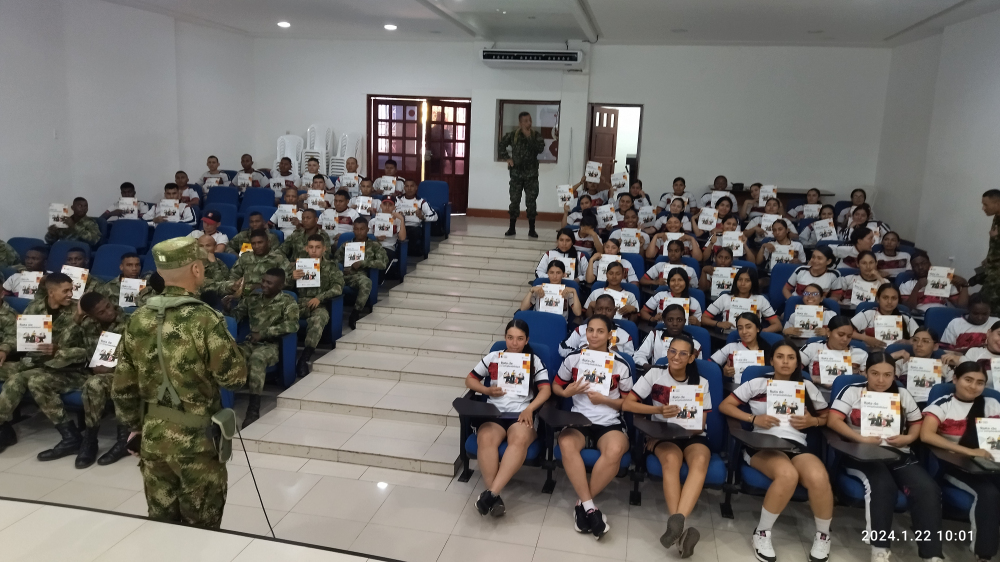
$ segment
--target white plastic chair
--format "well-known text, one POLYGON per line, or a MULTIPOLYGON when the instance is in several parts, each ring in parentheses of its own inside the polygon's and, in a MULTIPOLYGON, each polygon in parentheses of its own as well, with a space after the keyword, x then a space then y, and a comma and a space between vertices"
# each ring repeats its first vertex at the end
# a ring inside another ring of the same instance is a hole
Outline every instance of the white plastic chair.
POLYGON ((278 138, 277 145, 277 154, 274 169, 277 169, 277 165, 283 157, 289 157, 292 161, 292 170, 298 170, 302 162, 302 154, 304 142, 303 138, 295 135, 285 135, 278 138))
POLYGON ((340 136, 337 153, 329 158, 328 174, 331 176, 338 176, 346 173, 346 160, 348 156, 347 152, 348 142, 348 134, 344 134, 340 136))

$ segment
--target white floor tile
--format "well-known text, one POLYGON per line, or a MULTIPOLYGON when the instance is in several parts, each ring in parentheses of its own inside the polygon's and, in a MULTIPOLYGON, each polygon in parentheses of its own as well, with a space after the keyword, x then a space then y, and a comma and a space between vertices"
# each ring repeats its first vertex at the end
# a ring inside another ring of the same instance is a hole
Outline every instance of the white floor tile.
POLYGON ((478 496, 473 496, 468 499, 464 510, 452 531, 454 535, 534 547, 537 543, 547 509, 546 505, 532 504, 504 498, 506 513, 502 517, 496 518, 489 515, 481 516, 474 506, 478 496))
POLYGON ((355 521, 368 522, 379 509, 393 490, 392 484, 380 489, 376 483, 330 477, 323 477, 320 481, 292 510, 294 512, 355 521))
POLYGON ((378 418, 366 420, 356 432, 357 436, 371 436, 434 443, 444 430, 445 426, 398 421, 378 418))
POLYGON ((236 504, 228 503, 225 507, 222 523, 222 529, 249 533, 267 537, 271 536, 268 524, 268 519, 272 528, 280 522, 287 512, 270 509, 266 512, 267 520, 263 511, 259 506, 253 507, 241 506, 236 504))
POLYGON ((372 519, 371 523, 437 533, 450 533, 454 527, 465 506, 466 500, 459 496, 445 492, 398 486, 392 492, 372 519))
POLYGON ((410 562, 436 562, 449 538, 448 534, 434 533, 373 524, 368 524, 348 550, 410 562))
POLYGON ((301 513, 289 512, 277 525, 275 529, 276 536, 281 539, 341 549, 348 549, 366 527, 366 522, 346 520, 301 513))
POLYGON ((114 511, 126 514, 142 516, 144 517, 148 516, 148 508, 144 492, 137 492, 113 509, 114 511))
POLYGON ((479 562, 531 562, 534 554, 534 547, 452 535, 438 558, 437 562, 468 562, 472 560, 479 562))
MULTIPOLYGON (((12 474, 19 474, 45 478, 50 478, 64 480, 73 480, 85 472, 91 470, 97 465, 93 465, 85 469, 79 469, 75 468, 75 455, 70 455, 60 459, 42 462, 33 457, 29 458, 14 466, 7 469, 6 472, 12 474)), ((52 443, 49 448, 56 444, 52 443)))
MULTIPOLYGON (((178 560, 191 560, 192 552, 201 560, 210 561, 231 561, 253 540, 247 537, 213 532, 175 525, 164 524, 150 521, 142 524, 139 528, 116 544, 96 560, 100 562, 132 562, 139 560, 146 562, 174 562, 178 560)), ((141 522, 141 520, 127 519, 129 521, 141 522)))
POLYGON ((10 525, 43 507, 42 505, 15 501, 8 501, 0 500, 0 531, 10 525))
POLYGON ((451 477, 429 474, 425 474, 379 467, 369 467, 359 479, 363 481, 374 482, 384 482, 395 485, 421 488, 440 491, 445 491, 451 482, 451 477))
POLYGON ((3 546, 1 555, 5 562, 52 561, 72 560, 89 561, 111 548, 145 523, 141 520, 74 509, 44 506, 0 531, 0 542, 3 546))
POLYGON ((339 553, 307 548, 301 546, 284 544, 265 540, 253 540, 232 562, 273 562, 277 560, 293 560, 297 562, 365 562, 366 558, 339 553))
MULTIPOLYGON (((320 480, 321 476, 254 467, 253 473, 256 478, 256 484, 266 508, 288 511, 305 496, 320 480)), ((252 478, 245 477, 229 490, 227 502, 250 507, 259 506, 260 502, 252 478)))
POLYGON ((66 480, 38 477, 19 474, 4 473, 0 473, 0 496, 12 498, 37 500, 66 483, 66 480))
MULTIPOLYGON (((300 469, 307 461, 307 459, 278 455, 248 452, 251 465, 255 470, 259 468, 266 469, 270 469, 294 472, 300 469)), ((247 460, 243 453, 238 454, 234 451, 233 456, 229 464, 234 464, 243 466, 247 466, 247 460)))
POLYGON ((115 488, 88 483, 71 481, 42 497, 42 501, 60 504, 107 510, 113 510, 134 495, 135 491, 119 488, 115 488))
POLYGON ((328 461, 313 459, 309 459, 298 472, 349 479, 359 479, 369 467, 361 465, 343 463, 334 461, 328 461))
POLYGON ((97 465, 77 476, 73 481, 85 484, 91 484, 129 490, 135 492, 143 490, 143 482, 140 470, 134 457, 126 457, 113 464, 106 466, 97 465))
POLYGON ((533 562, 614 562, 622 558, 611 558, 592 556, 569 552, 544 548, 536 548, 534 553, 533 562))
POLYGON ((536 547, 621 560, 625 561, 629 522, 627 517, 607 515, 611 530, 599 541, 594 540, 593 535, 586 536, 575 531, 574 526, 572 509, 565 507, 549 505, 536 547))

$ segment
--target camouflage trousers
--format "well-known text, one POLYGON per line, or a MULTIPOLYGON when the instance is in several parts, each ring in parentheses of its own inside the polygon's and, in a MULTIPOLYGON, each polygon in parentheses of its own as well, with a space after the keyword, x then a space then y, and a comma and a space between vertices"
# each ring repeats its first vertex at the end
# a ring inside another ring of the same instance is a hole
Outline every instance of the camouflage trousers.
POLYGON ((325 328, 330 323, 330 315, 328 307, 328 303, 322 303, 311 311, 306 305, 311 298, 303 298, 299 301, 300 319, 306 320, 307 325, 307 329, 304 346, 308 348, 315 348, 318 344, 325 328))
POLYGON ((31 362, 22 362, 6 364, 0 370, 0 379, 4 382, 2 391, 0 391, 0 423, 11 421, 14 412, 26 392, 31 392, 38 407, 52 423, 57 425, 66 421, 67 417, 60 394, 80 389, 86 380, 86 374, 81 371, 65 370, 55 370, 43 367, 32 367, 31 362))
POLYGON ((523 190, 525 199, 526 215, 529 220, 534 220, 537 215, 536 200, 539 193, 539 185, 536 169, 532 175, 511 168, 510 173, 509 191, 510 199, 509 216, 511 220, 516 220, 520 214, 520 206, 523 190))
POLYGON ((114 377, 114 373, 107 373, 105 374, 94 374, 88 377, 83 386, 82 391, 82 399, 84 410, 86 427, 91 428, 99 427, 109 399, 114 377))
POLYGON ((262 393, 267 368, 276 364, 279 359, 279 348, 277 343, 267 342, 252 343, 244 340, 240 347, 248 363, 248 384, 251 394, 258 395, 262 393))
POLYGON ((985 279, 982 287, 979 292, 986 300, 990 304, 991 310, 1000 310, 1000 272, 999 268, 986 266, 984 272, 985 279))
POLYGON ((344 279, 345 286, 351 287, 357 290, 357 298, 355 304, 355 309, 361 311, 367 305, 372 288, 372 284, 367 269, 362 268, 362 271, 350 272, 345 272, 344 279))
POLYGON ((202 528, 220 529, 227 493, 227 471, 225 463, 220 462, 215 454, 207 453, 191 457, 171 457, 153 460, 142 459, 139 465, 143 480, 149 518, 158 521, 175 522, 202 528))

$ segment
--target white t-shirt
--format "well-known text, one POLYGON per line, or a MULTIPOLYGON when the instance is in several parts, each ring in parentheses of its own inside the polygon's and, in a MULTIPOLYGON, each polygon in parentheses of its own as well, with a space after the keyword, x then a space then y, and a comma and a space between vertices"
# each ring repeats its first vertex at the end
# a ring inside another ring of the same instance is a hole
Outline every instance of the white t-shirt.
POLYGON ((854 245, 831 245, 830 249, 834 256, 840 260, 838 268, 846 267, 851 268, 858 268, 857 259, 860 252, 854 245))
MULTIPOLYGON (((953 306, 953 301, 957 296, 959 292, 955 286, 951 284, 951 297, 947 298, 934 296, 929 296, 925 294, 924 289, 918 290, 918 302, 917 309, 923 311, 936 307, 949 307, 953 306)), ((912 279, 903 283, 899 287, 900 294, 902 300, 908 299, 916 286, 917 280, 912 279)))
MULTIPOLYGON (((306 172, 301 175, 300 181, 300 185, 304 185, 306 189, 311 189, 312 183, 312 179, 317 174, 306 172)), ((327 190, 334 188, 334 184, 328 176, 324 175, 325 182, 327 190)))
MULTIPOLYGON (((669 304, 667 299, 675 298, 669 290, 656 293, 647 300, 644 306, 652 314, 659 317, 663 311, 669 304)), ((693 297, 688 297, 689 311, 689 318, 693 317, 700 322, 702 314, 702 310, 699 301, 693 297)))
POLYGON ((996 355, 989 351, 988 347, 976 347, 966 351, 961 362, 970 361, 974 361, 980 365, 987 376, 986 386, 990 388, 996 388, 992 375, 991 364, 992 359, 1000 358, 1000 355, 996 355))
MULTIPOLYGON (((179 223, 183 224, 194 225, 195 219, 193 212, 187 204, 183 203, 179 203, 178 209, 179 223)), ((146 221, 152 226, 155 226, 154 219, 164 214, 160 209, 160 204, 151 206, 145 214, 141 218, 146 221)))
MULTIPOLYGON (((840 415, 851 429, 857 433, 861 434, 861 400, 862 392, 867 386, 867 382, 860 382, 842 387, 840 394, 834 398, 831 407, 831 414, 840 415)), ((904 388, 898 388, 898 392, 901 412, 909 426, 921 423, 923 418, 918 405, 910 393, 904 388)), ((905 447, 900 450, 908 452, 909 448, 905 447)))
MULTIPOLYGON (((658 407, 669 405, 669 398, 672 388, 692 384, 687 376, 684 381, 678 381, 671 376, 667 367, 654 366, 644 375, 636 381, 631 390, 641 401, 650 398, 653 406, 658 407)), ((705 390, 703 397, 704 413, 712 411, 712 399, 707 381, 701 380, 705 390)), ((653 414, 650 419, 660 422, 668 422, 670 418, 666 418, 661 414, 653 414)), ((697 435, 703 436, 707 435, 704 431, 697 435)))
POLYGON ((320 225, 330 236, 342 234, 349 232, 353 232, 353 223, 360 216, 356 210, 349 208, 342 212, 335 211, 336 209, 331 208, 323 211, 320 216, 318 221, 320 225))
POLYGON ((672 189, 662 195, 661 194, 657 207, 661 209, 668 210, 671 202, 677 198, 687 199, 687 203, 684 208, 684 212, 690 212, 692 207, 692 203, 697 201, 697 198, 685 191, 680 195, 675 194, 672 189))
POLYGON ((398 234, 403 227, 402 223, 399 219, 393 218, 392 221, 393 230, 391 235, 387 235, 383 234, 382 236, 385 236, 384 240, 380 240, 380 243, 384 249, 391 250, 395 250, 398 240, 398 234))
MULTIPOLYGON (((837 314, 833 311, 824 307, 823 314, 823 321, 822 326, 827 327, 829 323, 837 314)), ((790 328, 794 327, 794 310, 789 313, 788 320, 784 323, 783 328, 790 328)))
POLYGON ((673 264, 665 262, 657 262, 645 273, 644 278, 647 277, 653 280, 666 279, 671 270, 675 268, 681 268, 687 273, 690 285, 697 285, 698 276, 693 268, 684 264, 673 264))
POLYGON ((184 204, 190 204, 192 200, 198 199, 200 203, 200 196, 197 191, 187 186, 182 193, 179 201, 184 204))
MULTIPOLYGON (((960 400, 953 394, 949 394, 940 397, 926 406, 924 410, 924 416, 932 416, 939 420, 938 434, 955 443, 960 441, 965 432, 968 414, 974 402, 964 402, 960 400)), ((990 397, 984 397, 984 415, 988 418, 1000 418, 1000 403, 990 397)))
MULTIPOLYGON (((640 230, 639 233, 641 239, 640 246, 641 251, 644 252, 648 245, 650 241, 648 234, 645 233, 640 230)), ((621 229, 616 229, 610 233, 609 238, 618 241, 620 247, 621 233, 621 229)))
MULTIPOLYGON (((881 315, 876 308, 868 309, 856 314, 851 320, 851 322, 857 332, 870 336, 875 336, 874 328, 875 318, 881 315)), ((912 336, 919 327, 917 323, 909 316, 905 314, 900 314, 904 325, 905 330, 904 339, 908 339, 908 336, 912 336)))
MULTIPOLYGON (((666 225, 670 217, 668 216, 662 216, 657 218, 656 218, 652 226, 656 228, 657 232, 665 232, 666 225)), ((689 233, 692 231, 692 227, 690 219, 686 216, 680 217, 682 231, 689 233)))
POLYGON ((406 226, 420 226, 424 221, 435 222, 438 217, 436 213, 424 199, 420 198, 411 198, 401 197, 396 200, 396 211, 403 215, 406 226), (424 218, 420 220, 416 213, 418 208, 423 212, 424 218))
MULTIPOLYGON (((638 283, 638 278, 634 270, 633 270, 631 262, 623 258, 620 262, 624 270, 625 274, 624 281, 630 283, 638 283)), ((597 274, 597 265, 595 261, 594 267, 594 271, 595 277, 597 274)))
POLYGON ((883 271, 888 277, 894 277, 902 273, 911 269, 911 256, 908 252, 897 251, 895 256, 889 256, 883 252, 876 253, 877 264, 878 270, 883 271))
MULTIPOLYGON (((547 273, 549 264, 552 260, 558 260, 563 263, 565 272, 569 272, 570 268, 569 264, 572 260, 565 254, 557 250, 549 250, 543 254, 536 268, 536 277, 541 278, 547 277, 547 273)), ((572 280, 583 281, 585 275, 587 263, 584 255, 578 252, 577 255, 575 275, 569 276, 572 280)))
MULTIPOLYGON (((485 384, 486 380, 490 380, 489 387, 497 386, 497 382, 499 367, 499 357, 504 352, 494 351, 485 356, 473 369, 468 376, 478 379, 485 384)), ((523 411, 534 398, 534 394, 529 384, 528 396, 518 396, 508 393, 498 397, 488 397, 487 401, 503 413, 518 413, 523 411)), ((545 367, 538 355, 532 355, 531 359, 534 372, 533 379, 537 386, 549 385, 549 376, 545 367)))
MULTIPOLYGON (((280 211, 276 210, 269 219, 270 222, 278 227, 283 233, 286 238, 292 234, 296 230, 295 226, 291 224, 283 226, 279 224, 280 211)), ((301 219, 301 211, 296 208, 294 215, 295 219, 301 219)))
MULTIPOLYGON (((714 190, 712 190, 703 195, 700 200, 699 208, 715 208, 712 204, 712 194, 714 190)), ((738 204, 735 196, 727 190, 725 190, 726 195, 724 197, 728 198, 732 203, 732 208, 734 211, 738 209, 738 204)))
MULTIPOLYGON (((563 358, 574 352, 587 347, 586 330, 586 325, 580 325, 560 344, 559 353, 563 358)), ((612 334, 609 344, 613 351, 623 355, 633 356, 634 352, 634 343, 629 332, 617 326, 615 330, 612 334)))
POLYGON ((818 277, 811 274, 809 266, 798 267, 792 274, 786 283, 793 288, 795 293, 801 296, 807 286, 811 284, 816 284, 822 288, 824 292, 828 292, 841 290, 840 281, 840 273, 835 270, 828 270, 818 277))
MULTIPOLYGON (((137 219, 142 219, 149 211, 152 205, 141 201, 137 201, 138 206, 137 219)), ((120 220, 121 217, 112 215, 105 220, 109 223, 120 220)), ((112 213, 119 210, 117 202, 115 204, 107 209, 107 212, 112 213)))
MULTIPOLYGON (((798 260, 801 263, 806 263, 808 260, 803 246, 798 240, 790 240, 788 245, 792 248, 794 259, 798 260)), ((768 249, 762 249, 763 255, 763 259, 769 268, 770 260, 772 252, 768 249)))
MULTIPOLYGON (((657 255, 662 255, 664 245, 666 241, 662 238, 656 238, 652 243, 655 245, 657 255)), ((684 246, 684 255, 690 255, 694 247, 690 240, 685 239, 682 242, 684 246)))
POLYGON ((400 195, 404 193, 405 180, 403 178, 396 176, 394 184, 392 187, 393 189, 391 193, 386 193, 390 186, 391 180, 384 176, 380 176, 374 180, 373 184, 374 192, 379 194, 388 195, 400 195))
MULTIPOLYGON (((748 221, 745 230, 761 226, 763 216, 758 216, 748 221)), ((788 228, 790 234, 799 234, 793 222, 787 219, 780 219, 784 221, 788 228)), ((758 232, 754 240, 759 243, 762 241, 765 235, 758 232)))
MULTIPOLYGON (((588 260, 595 250, 595 243, 593 239, 589 237, 581 237, 579 232, 574 232, 574 246, 578 252, 584 253, 588 260)), ((597 238, 598 242, 601 239, 597 238)))
POLYGON ((270 184, 271 189, 275 192, 276 199, 283 197, 284 189, 288 187, 294 187, 298 188, 302 186, 302 180, 299 175, 293 171, 287 176, 283 176, 279 173, 276 172, 272 177, 272 181, 275 180, 280 179, 284 181, 284 186, 280 188, 277 188, 270 184))
MULTIPOLYGON (((750 406, 751 414, 756 416, 767 415, 767 386, 770 379, 766 377, 757 377, 742 384, 731 394, 742 403, 750 406)), ((779 425, 769 429, 765 429, 755 425, 753 431, 794 441, 802 445, 806 445, 806 435, 802 432, 793 428, 779 425)), ((819 390, 811 381, 805 380, 804 384, 806 392, 817 414, 828 408, 828 403, 819 390)))
POLYGON ((853 289, 855 281, 874 284, 876 288, 889 282, 885 279, 881 279, 881 284, 878 280, 872 281, 865 280, 860 274, 851 274, 849 275, 842 275, 839 282, 840 289, 842 290, 842 297, 840 303, 842 307, 853 308, 856 306, 852 304, 853 289))
POLYGON ((348 191, 352 197, 354 197, 360 194, 360 190, 359 186, 362 176, 356 172, 348 172, 344 175, 357 175, 359 181, 355 182, 353 180, 349 183, 342 181, 343 175, 338 177, 334 185, 334 190, 344 189, 348 191))
MULTIPOLYGON (((601 296, 607 293, 609 289, 604 287, 599 289, 593 290, 584 305, 584 308, 589 308, 594 301, 601 296)), ((633 306, 638 312, 639 308, 639 304, 633 293, 623 288, 621 292, 625 294, 627 299, 627 306, 633 306)))
MULTIPOLYGON (((717 321, 723 321, 735 323, 735 318, 730 318, 729 312, 731 307, 732 297, 730 293, 725 293, 717 298, 714 302, 708 305, 705 312, 708 317, 717 321)), ((758 316, 763 319, 768 320, 777 316, 767 298, 762 295, 752 295, 750 298, 756 306, 758 316)))
MULTIPOLYGON (((639 349, 634 353, 633 358, 636 365, 640 366, 648 364, 655 364, 656 361, 666 356, 672 337, 668 336, 665 330, 655 329, 649 333, 643 341, 639 349)), ((696 355, 700 358, 702 349, 700 344, 697 340, 693 340, 696 355)))
POLYGON ((237 171, 237 174, 231 182, 230 185, 238 187, 242 191, 249 187, 269 187, 269 180, 264 174, 255 170, 250 175, 251 186, 239 186, 239 180, 240 174, 245 173, 242 169, 237 171))
MULTIPOLYGON (((820 380, 819 359, 820 352, 829 349, 827 340, 810 343, 801 348, 799 352, 803 367, 810 375, 815 380, 820 380)), ((868 353, 861 348, 849 347, 852 360, 852 368, 854 372, 859 372, 864 369, 868 358, 868 353)))
MULTIPOLYGON (((205 171, 199 178, 197 182, 200 185, 204 187, 207 178, 217 178, 219 181, 218 186, 230 186, 231 184, 228 174, 221 171, 213 175, 210 171, 205 171)), ((208 190, 212 189, 209 186, 208 190)))
MULTIPOLYGON (((586 393, 580 393, 572 397, 573 404, 572 411, 584 414, 594 425, 608 426, 622 423, 620 412, 604 404, 596 405, 592 403, 586 393)), ((610 385, 609 398, 615 400, 622 398, 622 394, 630 391, 632 387, 632 381, 629 367, 625 360, 616 354, 612 369, 612 379, 610 385)), ((565 358, 554 382, 564 387, 577 379, 577 368, 582 351, 576 351, 565 358)))
POLYGON ((940 342, 956 349, 966 349, 976 347, 981 347, 986 345, 986 335, 989 329, 992 325, 1000 320, 1000 318, 989 317, 985 323, 980 325, 973 325, 965 317, 959 317, 953 319, 947 326, 940 338, 940 342))
MULTIPOLYGON (((217 244, 226 244, 230 241, 226 234, 217 231, 217 232, 211 235, 217 244)), ((205 235, 205 232, 201 230, 194 230, 188 235, 191 237, 197 239, 205 235)))

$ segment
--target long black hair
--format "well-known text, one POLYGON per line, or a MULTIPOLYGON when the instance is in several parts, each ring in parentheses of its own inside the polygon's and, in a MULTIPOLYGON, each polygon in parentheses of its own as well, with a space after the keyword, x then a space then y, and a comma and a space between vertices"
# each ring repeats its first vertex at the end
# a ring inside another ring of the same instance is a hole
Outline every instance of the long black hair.
POLYGON ((730 292, 731 296, 735 293, 736 287, 736 283, 740 276, 745 274, 749 277, 751 281, 750 296, 760 295, 759 278, 756 269, 746 266, 738 270, 733 280, 733 286, 730 292))
MULTIPOLYGON (((797 346, 787 339, 783 339, 772 346, 770 350, 772 355, 779 347, 789 347, 794 351, 794 355, 796 359, 796 368, 788 380, 795 382, 804 382, 805 380, 802 375, 802 367, 801 357, 797 346)), ((804 403, 807 411, 814 417, 818 416, 817 410, 812 402, 809 392, 804 392, 804 403)), ((773 377, 773 372, 771 376, 773 377)))
POLYGON ((669 288, 669 281, 676 275, 680 275, 687 285, 682 292, 680 297, 689 298, 690 296, 689 290, 690 288, 690 278, 686 270, 681 267, 674 267, 668 272, 667 283, 668 292, 672 295, 669 288))
MULTIPOLYGON (((687 384, 695 385, 700 384, 700 374, 699 374, 696 362, 691 362, 686 365, 685 370, 687 384)), ((683 333, 673 337, 672 336, 671 345, 677 341, 685 342, 689 346, 690 352, 693 356, 696 352, 694 342, 690 335, 683 333)), ((667 368, 669 373, 669 364, 664 368, 667 368)))
MULTIPOLYGON (((959 441, 959 445, 969 448, 976 449, 980 448, 975 419, 985 417, 985 397, 981 394, 975 398, 966 416, 966 423, 965 430, 959 441)), ((977 372, 985 375, 983 368, 977 362, 971 361, 964 361, 955 368, 953 376, 954 381, 969 373, 977 372)))
POLYGON ((530 356, 529 365, 529 387, 531 396, 537 396, 538 392, 538 387, 535 378, 535 358, 541 361, 541 357, 535 354, 530 343, 530 330, 527 322, 518 318, 514 318, 508 322, 505 328, 505 335, 511 328, 515 328, 523 332, 528 340, 521 352, 530 356))
MULTIPOLYGON (((559 238, 564 235, 568 236, 572 242, 574 242, 566 253, 567 257, 573 260, 575 265, 578 260, 578 251, 575 246, 576 236, 576 232, 568 227, 559 230, 557 233, 557 244, 559 238)), ((557 247, 555 251, 562 253, 557 247)))
MULTIPOLYGON (((668 314, 673 311, 678 311, 682 313, 680 314, 685 314, 684 307, 678 304, 670 304, 665 308, 661 314, 661 318, 663 322, 664 326, 663 332, 666 333, 666 318, 668 314)), ((675 337, 674 335, 669 337, 675 337)), ((682 334, 684 333, 682 330, 682 334)))
MULTIPOLYGON (((842 327, 849 326, 854 329, 851 319, 841 314, 836 314, 830 321, 827 326, 829 332, 831 332, 842 327)), ((823 343, 828 345, 829 341, 829 336, 825 336, 823 343)), ((850 342, 848 345, 848 350, 852 348, 850 342)))
POLYGON ((762 326, 760 318, 758 315, 752 312, 744 312, 737 316, 733 321, 734 326, 740 319, 745 319, 751 322, 757 328, 756 342, 759 349, 764 351, 765 361, 765 365, 769 365, 771 361, 771 355, 772 355, 770 346, 762 336, 762 326))
POLYGON ((890 315, 897 315, 903 318, 902 329, 903 339, 909 340, 910 336, 906 319, 910 319, 910 316, 901 312, 898 306, 898 300, 901 295, 899 289, 890 283, 885 283, 877 288, 875 299, 876 301, 876 310, 880 315, 881 313, 878 307, 878 301, 882 294, 887 290, 892 290, 897 292, 897 306, 892 310, 890 315))

